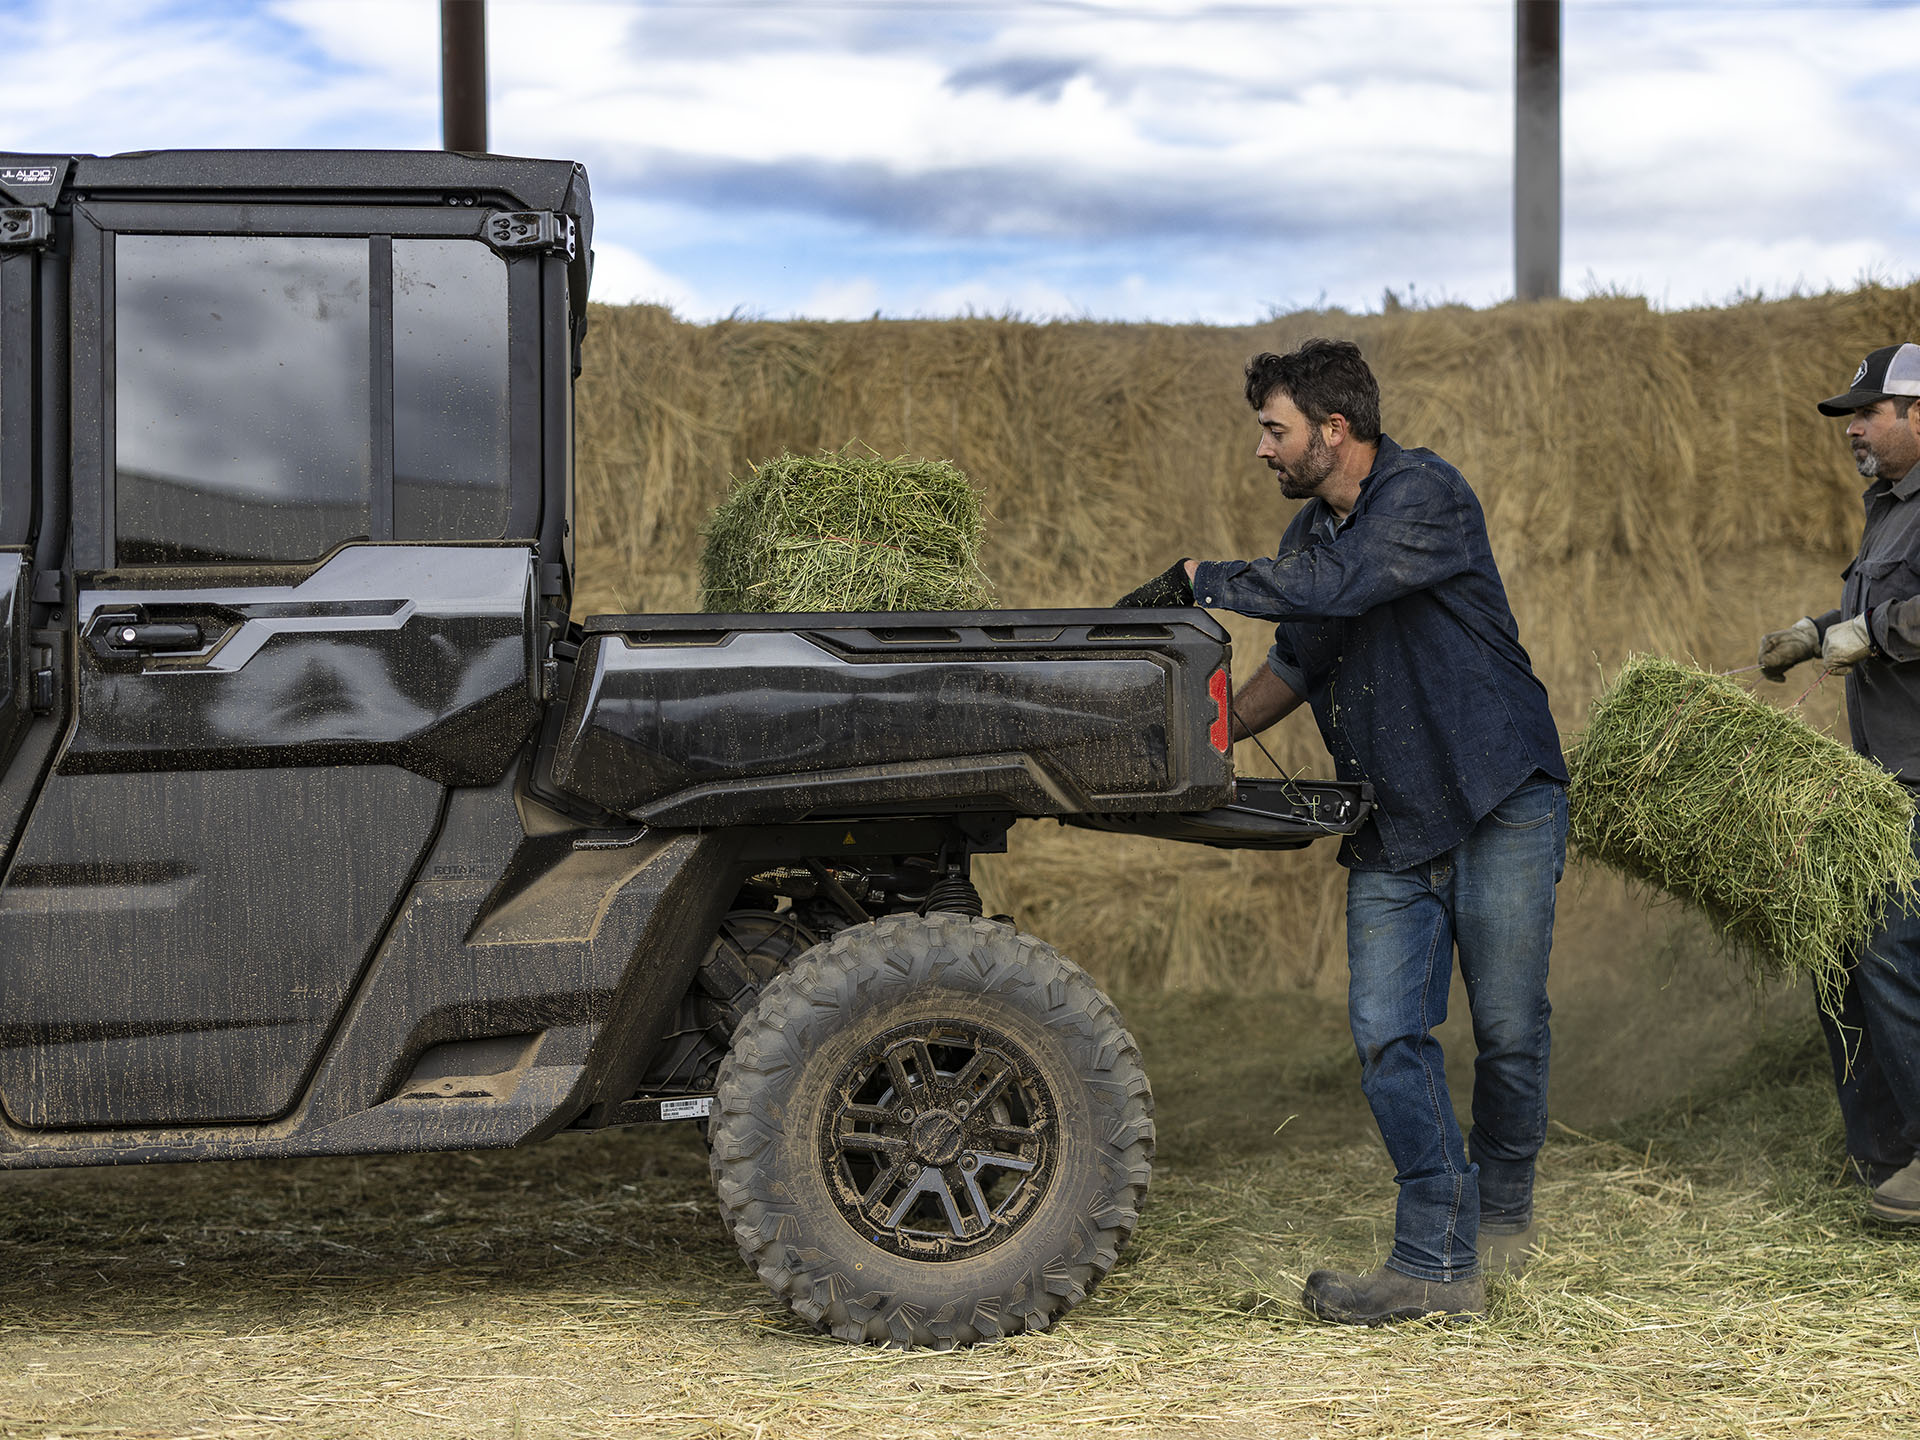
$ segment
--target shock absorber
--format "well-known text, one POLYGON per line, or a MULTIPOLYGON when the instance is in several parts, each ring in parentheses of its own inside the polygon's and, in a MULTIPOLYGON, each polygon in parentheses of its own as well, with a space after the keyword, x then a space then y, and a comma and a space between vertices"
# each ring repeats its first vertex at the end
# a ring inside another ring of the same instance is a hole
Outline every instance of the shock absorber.
POLYGON ((973 917, 984 915, 984 906, 980 894, 963 868, 949 871, 932 885, 922 906, 922 913, 947 912, 973 917))

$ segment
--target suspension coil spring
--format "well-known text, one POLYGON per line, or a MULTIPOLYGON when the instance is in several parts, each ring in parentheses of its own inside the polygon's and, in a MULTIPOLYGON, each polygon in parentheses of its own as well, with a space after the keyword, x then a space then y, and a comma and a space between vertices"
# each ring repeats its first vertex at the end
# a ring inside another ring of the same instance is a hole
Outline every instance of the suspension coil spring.
POLYGON ((966 874, 951 871, 933 884, 922 907, 922 913, 941 911, 976 917, 984 915, 983 901, 977 889, 966 874))

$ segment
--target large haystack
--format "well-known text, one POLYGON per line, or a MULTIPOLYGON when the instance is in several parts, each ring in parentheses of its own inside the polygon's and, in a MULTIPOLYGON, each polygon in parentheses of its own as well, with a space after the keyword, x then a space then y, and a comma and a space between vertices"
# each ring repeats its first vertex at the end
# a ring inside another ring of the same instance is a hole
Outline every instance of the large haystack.
MULTIPOLYGON (((1694 656, 1715 670, 1750 662, 1758 633, 1832 604, 1860 522, 1859 486, 1838 431, 1811 404, 1844 382, 1867 349, 1920 331, 1920 286, 1664 314, 1626 298, 1358 315, 1298 314, 1243 328, 964 320, 683 324, 658 307, 596 308, 580 395, 580 611, 694 609, 702 522, 753 458, 862 439, 882 452, 947 455, 984 490, 999 592, 1024 606, 1104 604, 1178 557, 1269 554, 1292 509, 1253 455, 1256 430, 1239 391, 1246 357, 1321 334, 1356 339, 1380 375, 1387 432, 1455 460, 1480 494, 1522 631, 1565 732, 1578 727, 1599 678, 1635 649, 1694 656)), ((1012 861, 982 865, 992 907, 1011 912, 1100 974, 1338 989, 1343 983, 1344 892, 1328 846, 1293 854, 1236 856, 1022 826, 1012 861)), ((1566 888, 1556 972, 1575 974, 1587 914, 1622 915, 1615 887, 1566 888)), ((1324 772, 1328 761, 1304 714, 1266 738, 1282 766, 1324 772)), ((1263 626, 1227 617, 1242 667, 1259 662, 1270 636, 1263 626)), ((1804 707, 1817 724, 1831 723, 1840 687, 1827 685, 1804 707)), ((1268 773, 1266 759, 1243 745, 1242 773, 1268 773)))

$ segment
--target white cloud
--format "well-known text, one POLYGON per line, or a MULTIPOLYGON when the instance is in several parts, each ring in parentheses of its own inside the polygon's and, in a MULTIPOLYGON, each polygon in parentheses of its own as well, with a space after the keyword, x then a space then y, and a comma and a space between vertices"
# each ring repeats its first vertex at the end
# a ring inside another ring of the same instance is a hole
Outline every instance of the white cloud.
POLYGON ((867 319, 879 308, 880 290, 875 281, 868 276, 854 276, 849 278, 829 280, 817 285, 797 309, 797 315, 807 318, 827 320, 867 319))
POLYGON ((923 292, 916 300, 902 307, 904 313, 931 316, 1013 313, 1029 319, 1074 318, 1089 311, 1087 306, 1077 303, 1069 293, 1038 278, 997 270, 923 292))
MULTIPOLYGON (((493 145, 504 151, 587 160, 600 203, 601 297, 663 298, 687 315, 941 313, 953 309, 1246 321, 1273 303, 1375 305, 1385 285, 1488 303, 1510 287, 1511 8, 1509 0, 1312 7, 1094 0, 1078 5, 708 5, 679 0, 494 0, 489 9, 493 145)), ((1656 6, 1575 0, 1566 7, 1566 276, 1636 286, 1678 305, 1746 289, 1818 288, 1905 263, 1920 242, 1920 211, 1901 152, 1920 131, 1920 7, 1656 6)), ((59 152, 199 145, 433 145, 439 131, 435 0, 10 0, 0 11, 9 57, 10 144, 59 152)))
POLYGON ((694 290, 683 280, 663 270, 637 251, 625 245, 596 236, 593 247, 594 259, 590 298, 595 302, 613 304, 651 303, 665 305, 682 315, 700 314, 705 308, 694 290))

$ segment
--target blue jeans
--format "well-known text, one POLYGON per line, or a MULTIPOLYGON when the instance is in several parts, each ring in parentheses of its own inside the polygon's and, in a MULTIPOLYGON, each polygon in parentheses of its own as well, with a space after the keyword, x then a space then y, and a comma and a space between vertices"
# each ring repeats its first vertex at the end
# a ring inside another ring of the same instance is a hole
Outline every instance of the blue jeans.
POLYGON ((1348 883, 1350 1022, 1362 1066, 1362 1085, 1397 1171, 1399 1189, 1394 1246, 1386 1264, 1414 1278, 1443 1283, 1477 1274, 1476 1242, 1480 1222, 1522 1223, 1531 1218, 1534 1159, 1545 1137, 1550 1015, 1546 984, 1557 883, 1564 868, 1567 827, 1566 787, 1537 773, 1485 817, 1459 846, 1421 865, 1395 872, 1354 871, 1348 883), (1456 945, 1477 1045, 1471 1138, 1464 1145, 1447 1088, 1442 1051, 1432 1032, 1445 1018, 1456 945))
MULTIPOLYGON (((1822 1010, 1819 1017, 1827 1037, 1850 1156, 1873 1183, 1906 1166, 1920 1151, 1920 900, 1896 895, 1891 899, 1881 927, 1847 975, 1838 1024, 1822 1010)), ((1915 836, 1915 851, 1920 856, 1920 833, 1915 836)))

